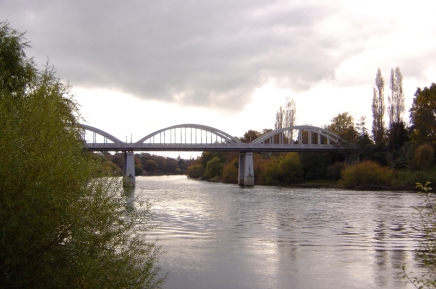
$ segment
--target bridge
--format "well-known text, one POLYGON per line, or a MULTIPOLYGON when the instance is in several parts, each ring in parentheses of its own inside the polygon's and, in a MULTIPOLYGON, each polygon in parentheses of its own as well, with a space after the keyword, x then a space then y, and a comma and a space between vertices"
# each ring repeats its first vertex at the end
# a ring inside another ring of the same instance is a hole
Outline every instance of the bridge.
POLYGON ((247 143, 242 142, 238 139, 222 131, 212 127, 196 124, 182 124, 169 127, 159 130, 147 135, 136 142, 123 141, 104 131, 88 125, 81 124, 83 129, 82 134, 84 145, 89 151, 119 151, 124 152, 124 166, 123 170, 124 176, 130 177, 133 184, 135 180, 134 159, 134 151, 206 151, 239 152, 238 184, 242 186, 254 186, 253 152, 292 152, 315 151, 322 152, 343 150, 345 142, 338 135, 325 129, 312 126, 294 126, 271 131, 247 143), (88 132, 92 136, 88 141, 88 132))

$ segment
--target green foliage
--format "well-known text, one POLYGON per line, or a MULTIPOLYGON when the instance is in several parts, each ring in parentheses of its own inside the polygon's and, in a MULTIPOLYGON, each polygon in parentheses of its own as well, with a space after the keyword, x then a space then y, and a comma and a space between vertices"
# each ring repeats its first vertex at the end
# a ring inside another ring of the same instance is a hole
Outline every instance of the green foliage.
POLYGON ((341 173, 345 167, 344 163, 342 162, 335 162, 335 163, 327 167, 327 171, 326 175, 328 179, 335 180, 339 180, 341 177, 341 173))
POLYGON ((113 162, 109 161, 103 161, 101 164, 101 165, 96 172, 96 175, 118 176, 122 176, 122 170, 116 165, 113 162))
POLYGON ((425 143, 430 142, 434 148, 436 145, 436 84, 433 82, 429 88, 425 87, 424 89, 418 88, 415 94, 412 106, 410 110, 410 120, 412 127, 412 138, 415 142, 420 143, 425 143))
POLYGON ((223 165, 221 162, 220 158, 216 157, 215 157, 208 161, 207 164, 205 172, 205 178, 210 179, 216 176, 221 176, 223 167, 223 165))
POLYGON ((345 167, 345 168, 342 172, 341 182, 345 187, 358 189, 363 188, 375 188, 386 187, 390 186, 390 182, 392 178, 392 170, 386 167, 382 167, 376 163, 371 161, 364 161, 354 165, 345 167))
MULTIPOLYGON (((143 231, 149 229, 146 223, 150 216, 147 208, 126 210, 126 196, 122 194, 120 180, 113 178, 98 178, 92 177, 101 167, 101 160, 84 152, 77 120, 77 106, 70 97, 69 88, 56 79, 49 68, 33 77, 27 77, 29 63, 21 52, 15 64, 23 69, 6 70, 2 68, 0 94, 0 281, 1 288, 160 288, 163 280, 158 277, 159 268, 155 265, 161 250, 153 244, 145 241, 143 231), (21 79, 17 83, 10 79, 21 79)), ((10 46, 3 36, 0 40, 0 50, 10 46)), ((20 37, 11 38, 17 42, 15 47, 24 47, 20 37)), ((1 30, 13 35, 17 34, 2 26, 1 30)), ((0 59, 1 65, 5 64, 4 59, 0 59)))
POLYGON ((16 30, 9 27, 9 23, 5 22, 0 22, 0 89, 5 90, 13 95, 16 95, 24 92, 25 90, 31 83, 37 75, 32 59, 27 59, 24 50, 30 46, 26 41, 25 43, 24 33, 21 33, 16 30))
POLYGON ((141 176, 143 173, 143 169, 141 165, 135 165, 135 176, 141 176))
POLYGON ((433 161, 434 154, 434 150, 432 146, 430 144, 426 143, 426 144, 421 145, 416 149, 414 157, 414 161, 415 165, 418 169, 422 169, 424 170, 430 168, 431 165, 433 161))
POLYGON ((190 165, 187 169, 187 176, 190 178, 198 179, 203 177, 205 172, 205 170, 201 163, 197 163, 197 164, 190 165))
POLYGON ((422 182, 423 180, 427 180, 433 182, 431 183, 436 183, 436 171, 434 170, 410 171, 412 170, 394 170, 391 183, 394 188, 399 189, 406 189, 410 190, 414 187, 410 184, 414 184, 418 182, 422 182))
POLYGON ((245 143, 249 143, 262 135, 262 133, 254 130, 248 130, 240 140, 245 143))
POLYGON ((226 183, 230 183, 237 184, 238 180, 238 169, 239 163, 237 158, 234 158, 234 159, 223 167, 222 178, 223 182, 226 183))
POLYGON ((266 159, 262 160, 255 160, 255 168, 260 166, 263 168, 257 171, 255 169, 255 177, 257 174, 257 183, 261 184, 270 185, 275 185, 280 183, 284 183, 289 184, 300 182, 303 180, 303 171, 299 156, 297 153, 290 152, 292 153, 280 154, 276 156, 272 156, 266 159))
POLYGON ((144 168, 147 172, 153 173, 157 173, 159 169, 159 166, 155 160, 149 159, 150 160, 146 160, 144 168))
POLYGON ((288 183, 294 183, 302 181, 303 177, 303 171, 299 157, 298 153, 291 152, 286 154, 284 158, 279 161, 278 166, 278 176, 280 181, 288 183))
POLYGON ((411 277, 412 273, 407 273, 405 267, 403 267, 403 271, 407 279, 417 288, 436 288, 436 202, 435 195, 430 192, 432 189, 430 186, 431 182, 427 182, 424 186, 422 183, 416 183, 416 188, 420 190, 425 196, 425 205, 417 209, 420 216, 420 233, 424 235, 420 243, 420 247, 416 252, 416 256, 417 258, 425 269, 425 271, 418 277, 411 277))
POLYGON ((331 124, 327 126, 327 129, 337 134, 342 138, 350 142, 353 142, 357 135, 357 133, 354 128, 354 126, 353 117, 347 112, 343 112, 345 113, 340 113, 334 117, 331 121, 331 124))

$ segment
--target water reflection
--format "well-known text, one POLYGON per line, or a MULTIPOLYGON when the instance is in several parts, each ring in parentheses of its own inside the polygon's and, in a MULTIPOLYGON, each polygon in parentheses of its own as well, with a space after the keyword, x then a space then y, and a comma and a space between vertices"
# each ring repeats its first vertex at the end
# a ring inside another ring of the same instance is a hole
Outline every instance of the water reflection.
MULTIPOLYGON (((402 265, 414 266, 413 251, 417 245, 413 238, 411 208, 420 201, 415 194, 383 192, 360 192, 329 190, 308 190, 268 187, 257 187, 247 190, 236 186, 195 181, 180 177, 138 177, 135 193, 138 197, 151 199, 155 221, 162 225, 159 229, 151 233, 151 237, 157 237, 166 252, 162 260, 164 270, 169 271, 169 278, 164 288, 336 288, 397 288, 403 286, 402 265)), ((414 288, 408 284, 402 288, 414 288)))

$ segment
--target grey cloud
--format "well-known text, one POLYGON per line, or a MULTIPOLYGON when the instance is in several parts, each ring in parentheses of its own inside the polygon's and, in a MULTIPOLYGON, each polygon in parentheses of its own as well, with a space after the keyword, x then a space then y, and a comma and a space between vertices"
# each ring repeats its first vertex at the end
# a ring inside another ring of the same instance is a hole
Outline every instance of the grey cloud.
POLYGON ((347 50, 335 57, 331 52, 341 49, 338 40, 328 35, 321 37, 315 34, 315 24, 335 10, 331 5, 300 6, 281 1, 124 1, 23 1, 6 1, 0 4, 0 16, 10 21, 12 27, 25 31, 34 48, 27 53, 35 56, 36 62, 43 64, 48 54, 60 77, 69 80, 72 85, 92 88, 103 87, 115 89, 146 99, 152 99, 168 102, 179 102, 186 105, 205 106, 231 110, 241 108, 248 102, 252 92, 273 77, 281 87, 289 87, 296 91, 305 90, 321 80, 333 78, 335 70, 345 56, 347 50))

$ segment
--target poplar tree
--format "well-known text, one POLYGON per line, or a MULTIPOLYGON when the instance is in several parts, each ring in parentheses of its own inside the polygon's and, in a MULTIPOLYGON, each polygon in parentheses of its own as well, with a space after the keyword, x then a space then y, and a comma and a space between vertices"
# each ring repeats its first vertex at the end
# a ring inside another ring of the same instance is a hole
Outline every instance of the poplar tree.
POLYGON ((388 145, 391 150, 395 150, 401 147, 404 143, 408 137, 405 125, 402 119, 402 115, 405 110, 405 99, 402 86, 403 76, 398 66, 395 70, 391 68, 390 84, 389 82, 390 89, 390 93, 388 96, 388 105, 387 109, 389 117, 389 124, 388 145))
POLYGON ((388 109, 387 107, 389 118, 390 126, 395 123, 402 123, 402 114, 405 110, 404 102, 405 102, 403 90, 402 86, 403 76, 398 66, 395 70, 391 68, 390 86, 391 92, 388 96, 388 109))
POLYGON ((372 103, 373 121, 372 129, 373 137, 374 141, 377 146, 381 146, 383 144, 384 132, 385 134, 384 127, 384 113, 385 109, 384 100, 384 81, 380 69, 378 69, 376 75, 375 82, 375 86, 373 89, 373 99, 372 103))
MULTIPOLYGON (((294 99, 289 100, 287 97, 286 100, 284 112, 284 127, 290 127, 295 126, 296 122, 296 103, 294 99)), ((293 130, 291 130, 286 132, 286 136, 287 136, 289 143, 293 137, 293 130)))
MULTIPOLYGON (((283 108, 281 105, 280 107, 276 114, 275 128, 276 130, 278 129, 290 127, 294 126, 296 122, 296 103, 294 99, 289 100, 287 97, 283 108)), ((290 143, 292 138, 293 138, 293 130, 291 130, 284 133, 289 143, 290 143)))

